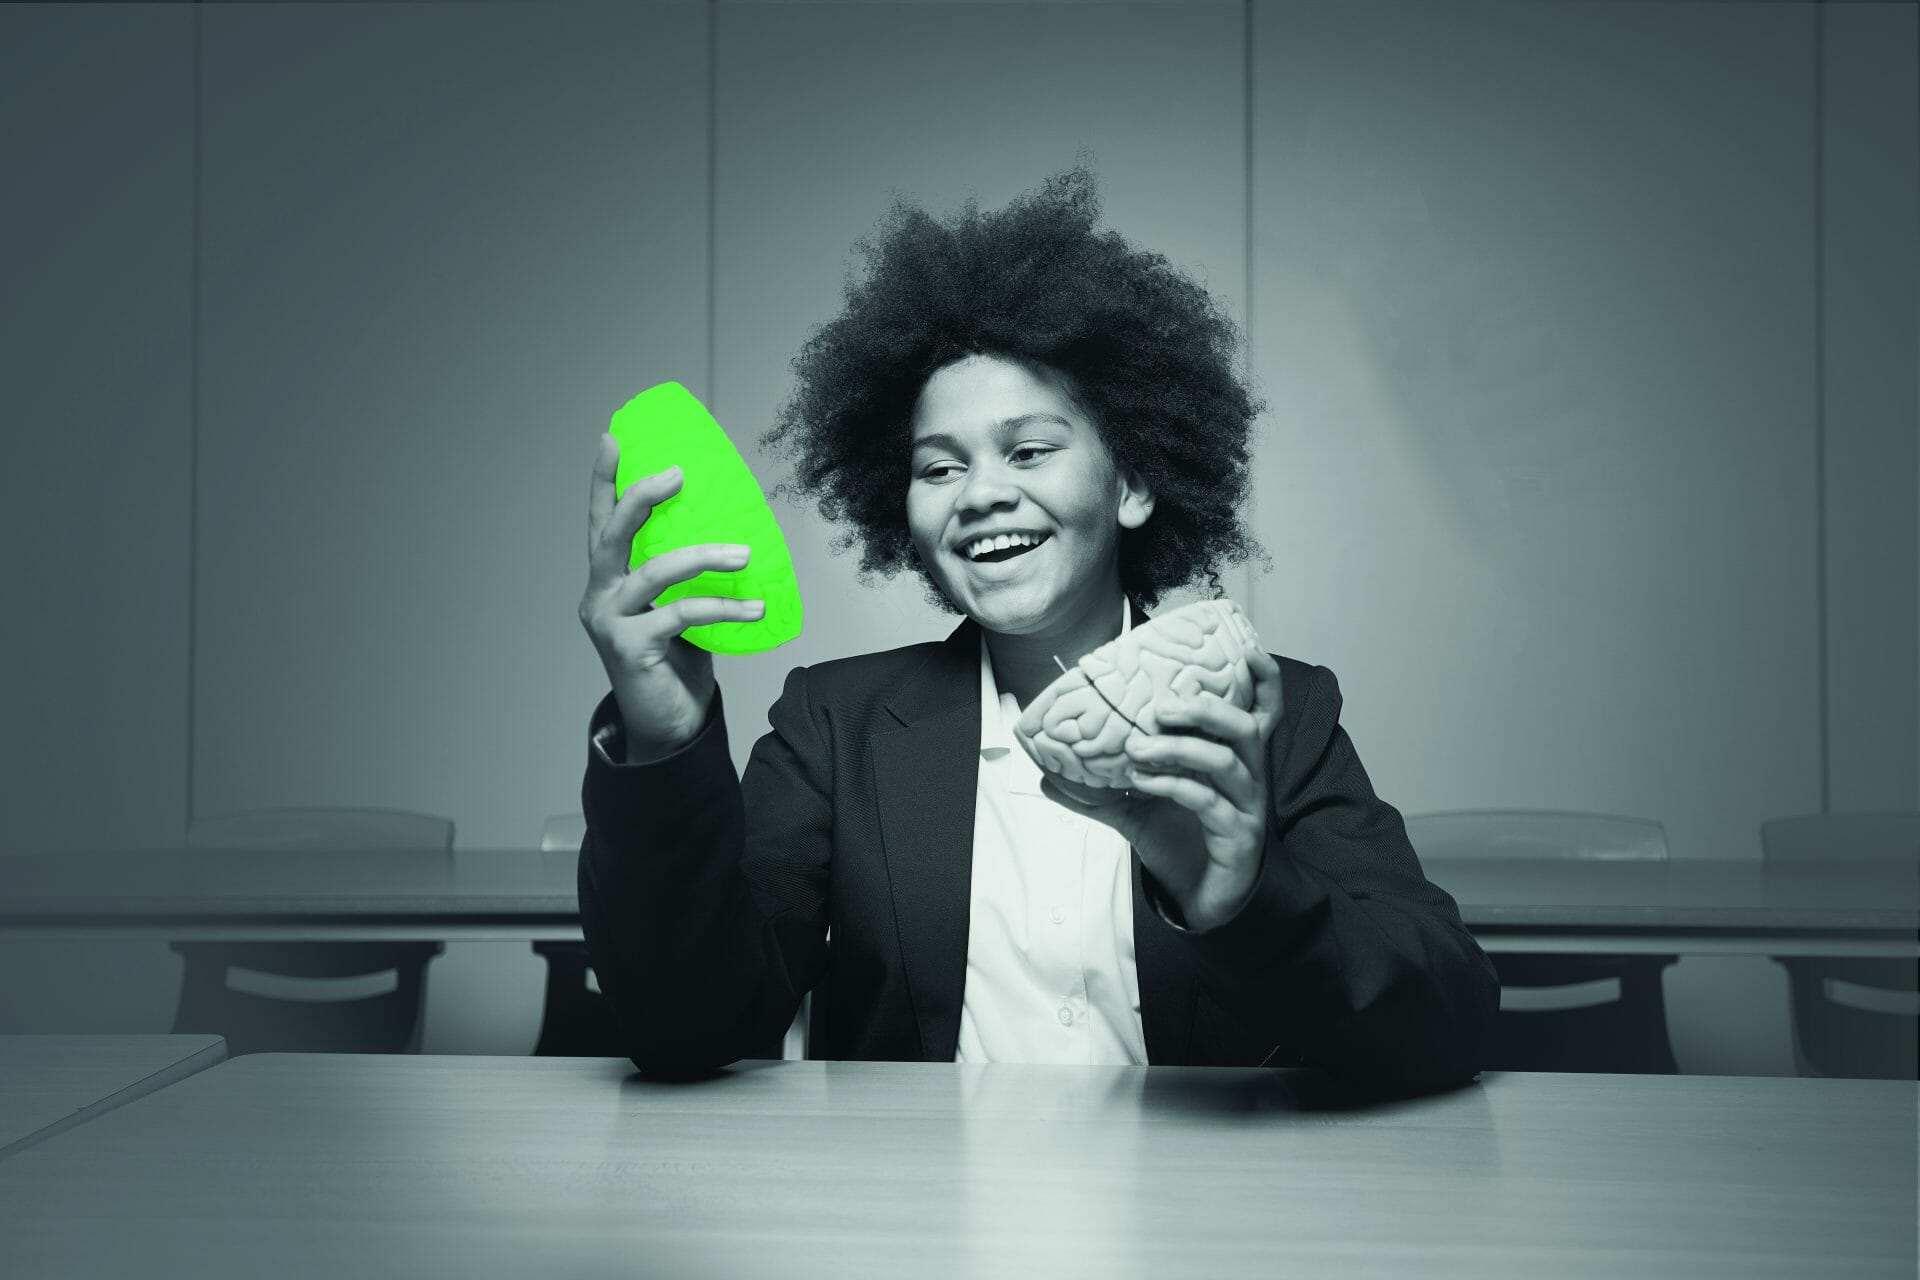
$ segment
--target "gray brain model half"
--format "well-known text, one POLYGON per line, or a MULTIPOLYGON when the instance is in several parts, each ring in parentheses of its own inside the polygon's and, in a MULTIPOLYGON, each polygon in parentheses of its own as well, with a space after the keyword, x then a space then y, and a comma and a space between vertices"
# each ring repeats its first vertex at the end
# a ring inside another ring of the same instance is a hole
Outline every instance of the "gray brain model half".
MULTIPOLYGON (((1253 683, 1249 655, 1260 650, 1260 641, 1245 613, 1231 599, 1202 600, 1162 614, 1089 653, 1049 685, 1028 705, 1013 729, 1016 740, 1043 771, 1089 786, 1126 789, 1130 762, 1123 749, 1129 735, 1162 733, 1156 707, 1169 699, 1209 692, 1244 710, 1252 709, 1253 683)), ((1178 724, 1170 732, 1195 732, 1178 724)))

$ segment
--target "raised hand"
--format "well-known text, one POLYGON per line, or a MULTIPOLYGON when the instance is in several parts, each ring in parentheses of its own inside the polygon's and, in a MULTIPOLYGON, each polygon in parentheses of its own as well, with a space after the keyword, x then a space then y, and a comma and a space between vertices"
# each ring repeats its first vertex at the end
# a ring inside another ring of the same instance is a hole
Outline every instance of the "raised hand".
POLYGON ((1150 734, 1130 730, 1123 747, 1129 761, 1126 791, 1074 785, 1050 774, 1042 779, 1042 792, 1064 806, 1110 826, 1126 838, 1180 910, 1187 928, 1204 931, 1229 921, 1249 900, 1260 872, 1270 805, 1266 751, 1283 706, 1278 663, 1265 651, 1249 645, 1248 664, 1254 678, 1253 708, 1247 711, 1208 691, 1155 703, 1161 727, 1179 731, 1150 734))

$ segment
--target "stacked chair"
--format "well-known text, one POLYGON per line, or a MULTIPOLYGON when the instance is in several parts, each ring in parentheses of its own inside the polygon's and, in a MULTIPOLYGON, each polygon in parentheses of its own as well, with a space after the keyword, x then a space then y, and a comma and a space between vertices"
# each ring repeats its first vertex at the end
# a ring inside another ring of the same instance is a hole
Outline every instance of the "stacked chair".
MULTIPOLYGON (((1496 1070, 1649 1073, 1677 1073, 1667 1025, 1662 972, 1679 960, 1677 955, 1522 953, 1490 952, 1502 985, 1502 1007, 1487 1067, 1496 1070)), ((1411 843, 1423 862, 1443 863, 1448 858, 1528 857, 1665 860, 1669 852, 1662 823, 1637 818, 1560 811, 1478 810, 1409 815, 1404 819, 1411 843)), ((1444 888, 1444 868, 1429 871, 1444 888)))
MULTIPOLYGON (((261 1052, 417 1053, 422 1037, 426 966, 445 949, 440 941, 364 941, 230 942, 176 941, 169 946, 186 961, 173 1031, 225 1036, 230 1056, 261 1052)), ((451 857, 455 826, 450 819, 419 813, 379 809, 309 808, 255 811, 195 818, 186 833, 189 849, 235 851, 306 848, 348 851, 433 850, 451 857)))
MULTIPOLYGON (((1795 1064, 1800 1075, 1914 1080, 1920 1066, 1915 1043, 1920 1040, 1920 994, 1916 993, 1916 961, 1910 958, 1775 956, 1773 960, 1787 971, 1790 986, 1795 1064)), ((1920 875, 1920 813, 1841 812, 1779 817, 1761 824, 1762 854, 1767 862, 1884 861, 1903 863, 1920 875)))

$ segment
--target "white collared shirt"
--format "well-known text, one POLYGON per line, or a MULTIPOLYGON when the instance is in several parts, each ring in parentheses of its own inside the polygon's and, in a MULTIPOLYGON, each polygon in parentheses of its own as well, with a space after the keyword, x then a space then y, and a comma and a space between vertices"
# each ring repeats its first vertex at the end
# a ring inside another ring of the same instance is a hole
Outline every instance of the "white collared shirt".
MULTIPOLYGON (((1040 793, 1041 770, 1011 736, 1021 710, 1013 694, 999 692, 983 632, 980 642, 981 739, 975 815, 966 978, 955 1061, 1087 1064, 1145 1064, 1146 1056, 1135 957, 1130 846, 1114 829, 1068 810, 1040 793)), ((1123 600, 1122 635, 1130 631, 1130 614, 1123 600)))

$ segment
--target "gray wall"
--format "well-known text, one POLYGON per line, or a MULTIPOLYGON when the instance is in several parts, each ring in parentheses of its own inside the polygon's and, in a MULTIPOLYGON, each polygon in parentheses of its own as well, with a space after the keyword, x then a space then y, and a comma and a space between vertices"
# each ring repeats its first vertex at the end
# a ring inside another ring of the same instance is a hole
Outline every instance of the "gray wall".
MULTIPOLYGON (((746 3, 7 7, 0 13, 0 162, 4 169, 6 528, 26 554, 0 669, 8 707, 0 849, 175 845, 190 813, 279 804, 374 805, 449 814, 464 848, 533 845, 546 815, 578 808, 586 718, 604 679, 578 623, 588 470, 610 412, 640 388, 675 377, 709 403, 770 489, 786 472, 753 445, 791 386, 788 359, 836 311, 862 236, 898 190, 944 214, 970 194, 995 209, 1092 148, 1108 225, 1199 277, 1247 328, 1246 371, 1268 403, 1252 520, 1277 569, 1227 575, 1269 647, 1338 672, 1350 730, 1383 796, 1407 812, 1483 805, 1604 810, 1662 818, 1678 858, 1758 857, 1758 823, 1780 812, 1920 806, 1920 466, 1916 446, 1914 5, 1221 3, 746 3)), ((779 507, 810 610, 807 634, 774 653, 720 660, 736 763, 742 765, 791 666, 946 635, 911 583, 864 589, 814 510, 779 507)), ((179 969, 162 944, 0 943, 0 1022, 13 1029, 164 1029, 179 969)), ((1677 1053, 1691 1071, 1788 1072, 1783 978, 1762 958, 1688 959, 1669 975, 1677 1053)), ((522 943, 453 943, 430 977, 429 1051, 524 1052, 536 1033, 541 968, 522 943)))

